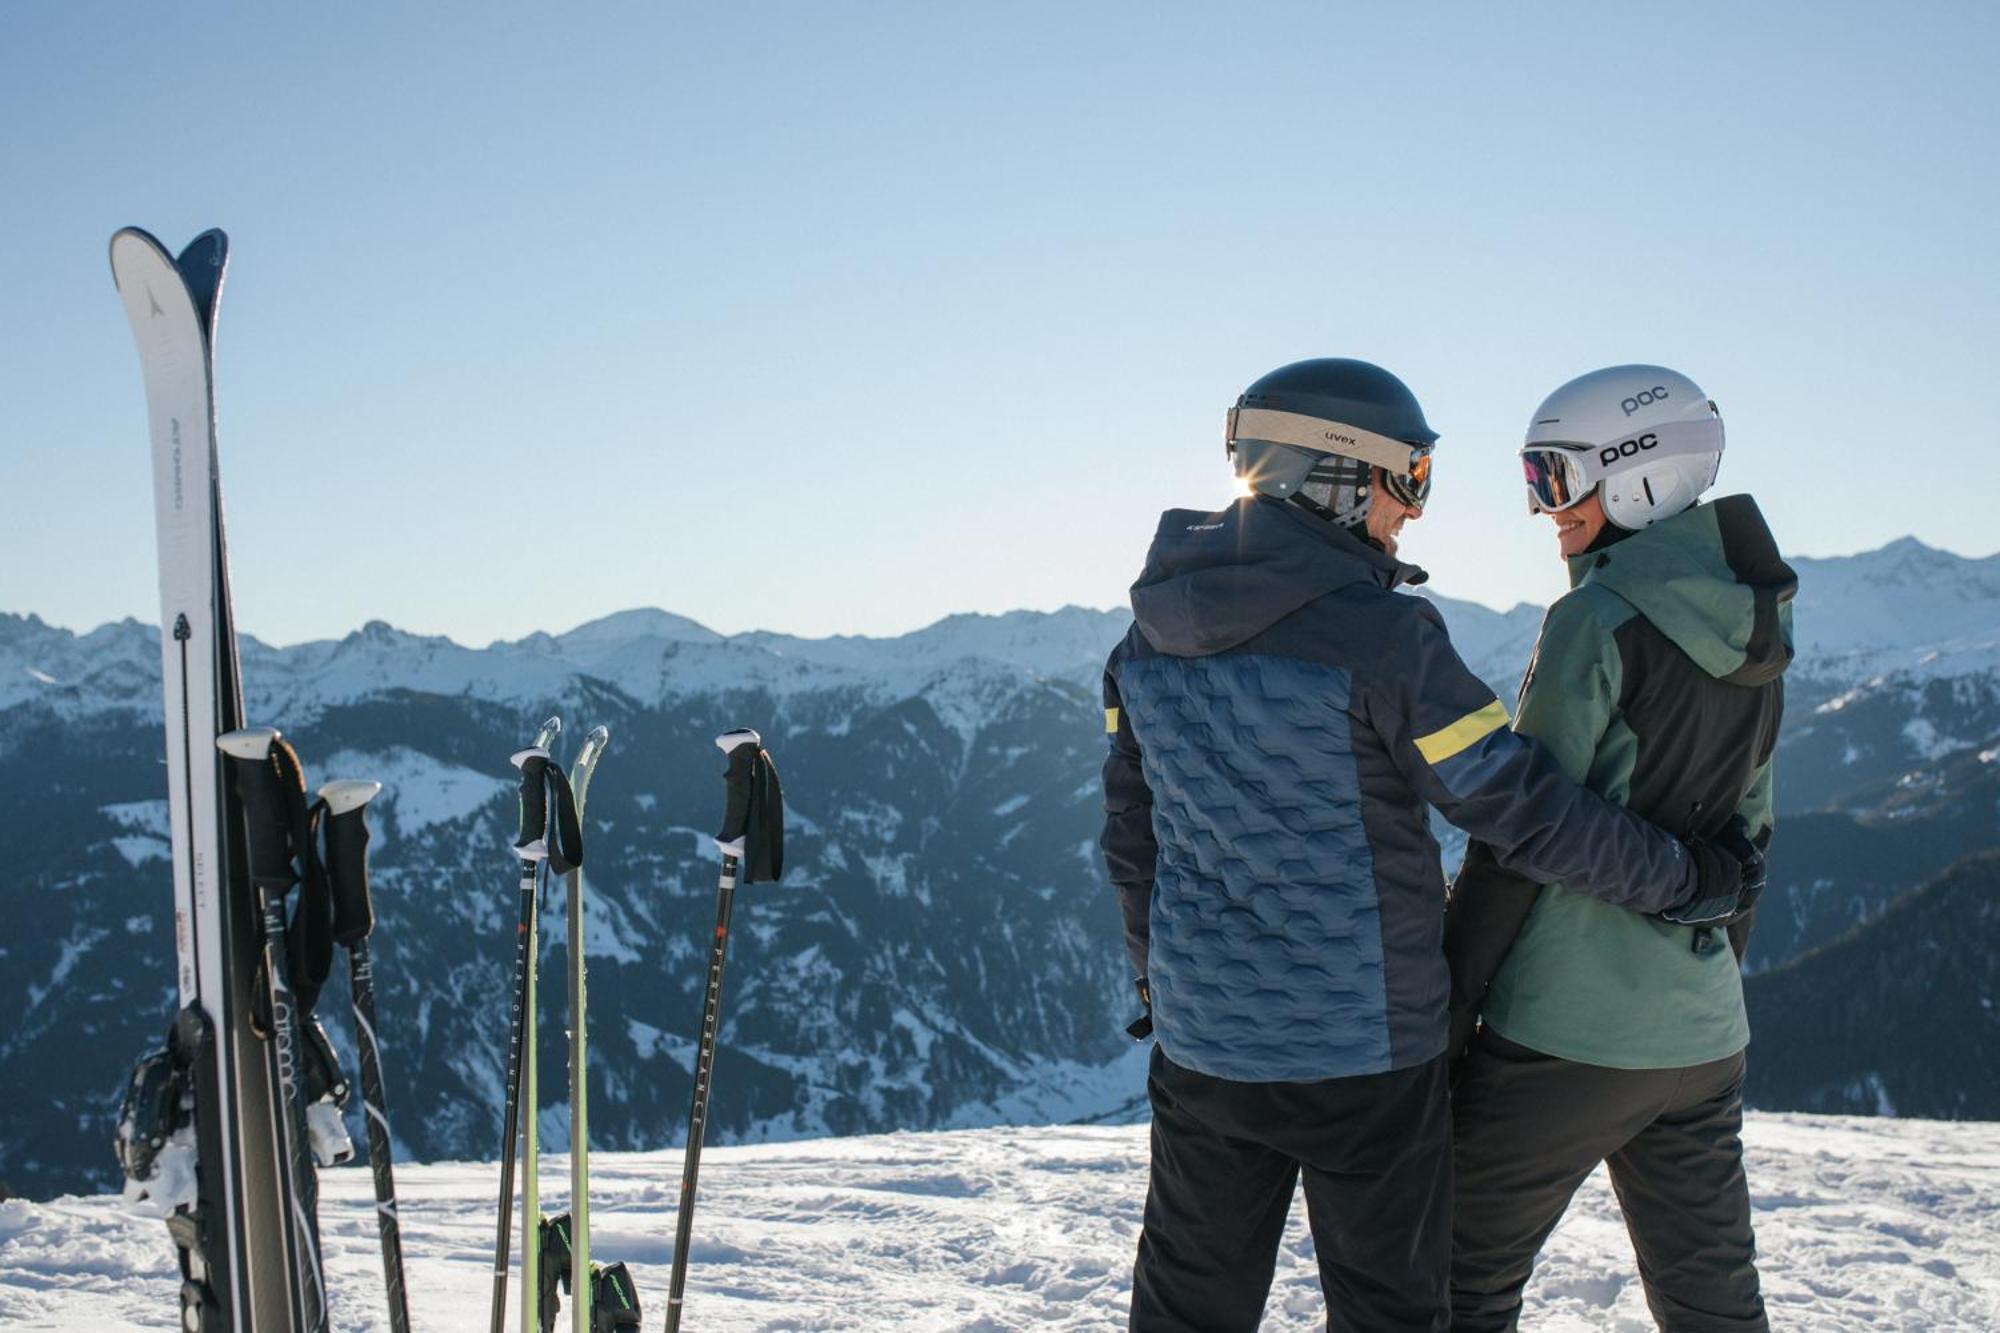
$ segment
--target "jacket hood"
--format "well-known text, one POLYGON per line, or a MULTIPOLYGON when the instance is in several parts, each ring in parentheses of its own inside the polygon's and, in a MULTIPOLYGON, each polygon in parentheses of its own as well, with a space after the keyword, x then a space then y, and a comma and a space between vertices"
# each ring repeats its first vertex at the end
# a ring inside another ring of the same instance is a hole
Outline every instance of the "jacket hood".
POLYGON ((1343 529, 1315 517, 1286 501, 1252 496, 1214 513, 1179 508, 1163 513, 1143 570, 1131 590, 1131 604, 1140 632, 1157 650, 1179 656, 1206 656, 1238 646, 1311 601, 1350 584, 1371 583, 1386 589, 1425 581, 1426 573, 1367 545, 1343 529))
POLYGON ((1606 549, 1569 558, 1572 586, 1588 583, 1603 587, 1626 601, 1712 676, 1735 684, 1760 685, 1780 677, 1793 659, 1791 602, 1797 590, 1797 574, 1781 557, 1755 500, 1741 494, 1698 505, 1640 531, 1606 549))

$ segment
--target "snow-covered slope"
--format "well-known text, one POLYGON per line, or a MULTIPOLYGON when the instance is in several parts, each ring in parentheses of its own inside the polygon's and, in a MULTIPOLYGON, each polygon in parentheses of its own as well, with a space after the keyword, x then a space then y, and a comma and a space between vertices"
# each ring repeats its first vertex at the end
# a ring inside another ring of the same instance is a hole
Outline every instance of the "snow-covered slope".
MULTIPOLYGON (((1122 1325, 1145 1190, 1144 1128, 1057 1126, 878 1136, 714 1149, 705 1153, 687 1307, 689 1324, 704 1329, 1098 1330, 1122 1325)), ((1751 1115, 1744 1131, 1764 1287, 1773 1327, 1825 1333, 1989 1331, 2000 1326, 2000 1125, 1751 1115)), ((0 1203, 0 1324, 14 1331, 174 1327, 176 1285, 162 1224, 123 1216, 112 1197, 0 1203)), ((443 1164, 399 1169, 413 1318, 422 1330, 475 1330, 487 1325, 495 1166, 443 1164)), ((1641 1333, 1652 1328, 1616 1204, 1601 1172, 1588 1182, 1549 1245, 1529 1290, 1525 1324, 1544 1333, 1641 1333)), ((680 1155, 593 1154, 592 1255, 632 1265, 648 1327, 659 1326, 671 1261, 680 1155)), ((327 1172, 323 1214, 336 1328, 386 1329, 367 1171, 327 1172)), ((1312 1331, 1326 1323, 1303 1205, 1295 1202, 1263 1328, 1312 1331)), ((544 1161, 544 1204, 561 1208, 567 1160, 544 1161)))
POLYGON ((1858 682, 1884 672, 1907 671, 1929 678, 2000 670, 2000 554, 1971 560, 1906 537, 1880 549, 1852 556, 1791 561, 1801 577, 1795 610, 1801 663, 1820 675, 1845 676, 1858 682))

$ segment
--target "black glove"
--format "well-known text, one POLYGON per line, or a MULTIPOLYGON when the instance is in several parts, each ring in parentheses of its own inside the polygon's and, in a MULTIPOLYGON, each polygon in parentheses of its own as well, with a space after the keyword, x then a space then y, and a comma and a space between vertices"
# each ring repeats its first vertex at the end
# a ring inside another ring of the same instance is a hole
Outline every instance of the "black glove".
POLYGON ((1720 925, 1730 919, 1738 909, 1745 878, 1746 863, 1719 840, 1693 839, 1684 844, 1696 868, 1695 886, 1689 897, 1658 913, 1659 918, 1674 924, 1697 926, 1720 925))
POLYGON ((1739 815, 1712 841, 1737 858, 1741 866, 1741 878, 1737 906, 1726 924, 1733 924, 1751 914, 1767 884, 1768 866, 1763 852, 1750 837, 1748 825, 1739 815))
POLYGON ((1127 1026, 1126 1031, 1136 1042, 1144 1042, 1153 1032, 1152 1011, 1149 986, 1146 977, 1135 978, 1135 986, 1138 992, 1143 1009, 1142 1015, 1127 1026))

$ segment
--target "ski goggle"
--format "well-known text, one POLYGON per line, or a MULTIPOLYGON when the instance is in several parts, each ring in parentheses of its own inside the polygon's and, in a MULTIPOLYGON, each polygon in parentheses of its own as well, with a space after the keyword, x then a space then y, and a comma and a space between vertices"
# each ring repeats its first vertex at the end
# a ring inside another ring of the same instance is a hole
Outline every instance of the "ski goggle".
POLYGON ((1413 450, 1408 471, 1399 473, 1384 469, 1385 488, 1394 499, 1411 508, 1419 508, 1427 501, 1432 486, 1432 449, 1426 446, 1413 450))
POLYGON ((1587 445, 1524 448, 1520 454, 1531 513, 1558 513, 1579 504, 1594 491, 1598 479, 1587 476, 1581 460, 1587 457, 1587 445))
POLYGON ((1723 445, 1722 425, 1718 417, 1705 420, 1668 422, 1605 444, 1564 441, 1534 441, 1523 445, 1520 452, 1531 514, 1561 512, 1587 499, 1604 479, 1633 467, 1664 458, 1701 454, 1720 455, 1723 445))

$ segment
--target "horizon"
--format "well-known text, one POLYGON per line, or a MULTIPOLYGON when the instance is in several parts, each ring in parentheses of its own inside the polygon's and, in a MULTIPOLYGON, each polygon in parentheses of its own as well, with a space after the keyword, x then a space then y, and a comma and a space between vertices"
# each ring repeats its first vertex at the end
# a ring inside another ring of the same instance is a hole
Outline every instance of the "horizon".
MULTIPOLYGON (((759 635, 814 642, 848 639, 887 641, 923 633, 950 620, 964 618, 999 619, 1016 615, 1053 616, 1072 609, 1097 614, 1130 614, 1127 606, 1095 606, 1073 600, 1054 607, 1011 607, 996 611, 972 610, 949 611, 913 627, 893 632, 813 634, 762 626, 730 632, 720 631, 691 615, 658 605, 633 605, 598 614, 561 630, 536 629, 511 637, 499 636, 475 643, 447 633, 399 624, 377 615, 337 634, 281 641, 260 636, 254 629, 238 626, 238 635, 275 650, 289 650, 320 643, 340 642, 378 623, 409 638, 441 639, 465 650, 482 651, 520 644, 539 637, 561 639, 609 620, 632 615, 658 614, 682 621, 727 641, 759 635)), ((2000 548, 1979 556, 1930 543, 1912 533, 1897 537, 1873 547, 1829 555, 1784 552, 1786 561, 1827 562, 1863 558, 1906 544, 1973 564, 2000 557, 2000 548)), ((0 608, 0 616, 31 620, 81 638, 108 627, 130 624, 158 632, 156 620, 133 613, 102 621, 85 628, 57 621, 36 611, 0 608)), ((1435 577, 1414 592, 1506 616, 1524 608, 1545 609, 1548 603, 1522 598, 1505 607, 1441 590, 1435 577)))

